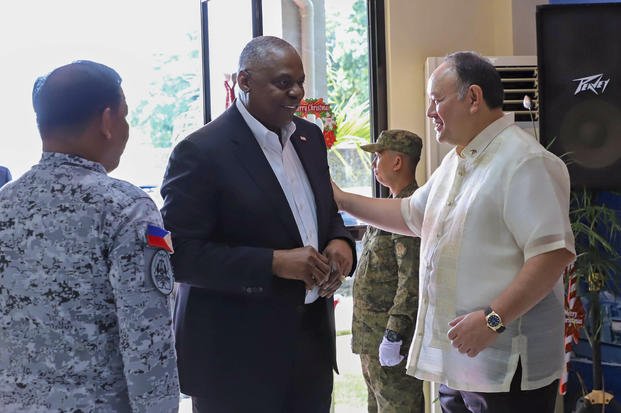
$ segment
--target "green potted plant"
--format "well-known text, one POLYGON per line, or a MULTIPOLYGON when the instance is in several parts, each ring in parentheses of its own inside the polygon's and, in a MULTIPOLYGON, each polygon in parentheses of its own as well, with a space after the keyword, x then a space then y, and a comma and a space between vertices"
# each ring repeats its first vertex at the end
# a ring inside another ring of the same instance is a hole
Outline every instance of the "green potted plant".
POLYGON ((584 189, 574 189, 571 194, 570 218, 576 241, 576 249, 577 257, 574 265, 578 296, 587 299, 589 303, 587 317, 583 330, 584 334, 588 340, 592 353, 592 369, 593 387, 591 391, 578 399, 574 412, 579 413, 588 413, 603 412, 606 405, 615 410, 621 412, 620 404, 615 400, 613 395, 605 391, 601 355, 601 337, 603 321, 602 309, 600 305, 600 293, 605 290, 616 289, 613 276, 619 273, 621 256, 614 246, 615 237, 621 232, 621 224, 619 223, 616 210, 596 201, 597 192, 584 189))

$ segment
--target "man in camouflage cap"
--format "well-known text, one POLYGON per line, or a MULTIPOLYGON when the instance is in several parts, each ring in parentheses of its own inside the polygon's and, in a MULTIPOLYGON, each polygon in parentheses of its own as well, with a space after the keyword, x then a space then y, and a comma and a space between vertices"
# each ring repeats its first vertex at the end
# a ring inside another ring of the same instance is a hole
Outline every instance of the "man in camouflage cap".
MULTIPOLYGON (((423 402, 422 381, 406 374, 405 360, 414 330, 418 303, 418 272, 420 239, 391 233, 369 226, 363 240, 363 252, 355 275, 353 291, 354 305, 352 329, 352 348, 354 353, 360 354, 363 373, 368 388, 368 411, 383 413, 420 413, 424 411, 423 402)), ((415 170, 421 154, 422 140, 412 132, 401 130, 388 130, 381 133, 376 143, 362 146, 363 150, 376 153, 372 164, 377 181, 390 189, 391 197, 404 199, 418 188, 415 178, 415 170)))
POLYGON ((43 146, 43 154, 39 163, 0 191, 0 368, 0 409, 3 413, 24 412, 177 412, 179 405, 179 388, 171 316, 172 271, 168 255, 169 249, 161 217, 155 205, 145 192, 127 182, 111 178, 106 174, 117 167, 128 138, 127 107, 119 75, 109 67, 91 61, 79 61, 58 68, 35 82, 32 98, 43 146))

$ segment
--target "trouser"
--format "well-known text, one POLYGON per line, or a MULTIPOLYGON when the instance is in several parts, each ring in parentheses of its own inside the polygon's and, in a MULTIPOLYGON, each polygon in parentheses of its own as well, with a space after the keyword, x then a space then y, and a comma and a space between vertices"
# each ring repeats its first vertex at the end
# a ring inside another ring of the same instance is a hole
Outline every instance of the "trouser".
POLYGON ((413 377, 406 374, 406 359, 396 366, 390 367, 381 367, 378 357, 370 355, 360 354, 363 375, 367 386, 368 396, 368 413, 424 413, 424 400, 422 386, 423 382, 413 377))
MULTIPOLYGON (((321 335, 322 331, 321 325, 322 321, 321 303, 301 307, 301 326, 296 342, 295 355, 291 369, 288 373, 287 388, 282 390, 283 398, 271 406, 255 405, 249 413, 330 413, 333 384, 333 372, 332 363, 326 337, 321 335)), ((199 397, 192 397, 193 413, 248 413, 224 407, 215 409, 209 399, 199 397)), ((242 389, 240 389, 239 398, 245 397, 242 389)), ((250 399, 249 404, 253 404, 250 399)))
POLYGON ((520 362, 512 380, 509 392, 490 393, 461 391, 452 389, 445 385, 441 385, 439 389, 439 399, 443 413, 553 413, 555 408, 556 396, 558 388, 558 380, 542 388, 524 391, 520 389, 522 371, 520 362))

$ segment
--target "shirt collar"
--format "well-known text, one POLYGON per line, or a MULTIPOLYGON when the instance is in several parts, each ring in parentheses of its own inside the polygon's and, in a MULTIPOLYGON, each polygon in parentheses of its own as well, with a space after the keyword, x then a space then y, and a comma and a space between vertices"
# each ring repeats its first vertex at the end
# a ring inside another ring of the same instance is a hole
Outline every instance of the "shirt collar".
POLYGON ((107 174, 107 172, 103 165, 97 162, 88 160, 77 155, 55 152, 43 152, 40 162, 42 165, 55 167, 64 164, 68 164, 76 166, 80 166, 100 173, 107 174))
POLYGON ((462 150, 461 155, 465 160, 473 160, 480 156, 497 135, 509 126, 514 123, 514 113, 508 113, 490 124, 484 129, 462 150))
POLYGON ((261 147, 274 148, 282 149, 295 131, 297 127, 293 121, 281 128, 281 134, 283 141, 282 147, 278 141, 278 137, 275 133, 268 129, 252 115, 248 111, 243 103, 237 98, 235 102, 237 108, 256 139, 261 147))

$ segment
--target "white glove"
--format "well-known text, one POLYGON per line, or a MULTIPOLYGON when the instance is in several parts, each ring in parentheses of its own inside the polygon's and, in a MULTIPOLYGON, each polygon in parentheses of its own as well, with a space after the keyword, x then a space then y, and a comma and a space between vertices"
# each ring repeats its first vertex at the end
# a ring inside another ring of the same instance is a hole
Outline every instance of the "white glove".
POLYGON ((399 364, 405 357, 400 354, 400 348, 402 344, 402 340, 396 342, 392 342, 388 341, 386 337, 383 337, 382 341, 379 347, 379 358, 381 366, 394 366, 399 364))

